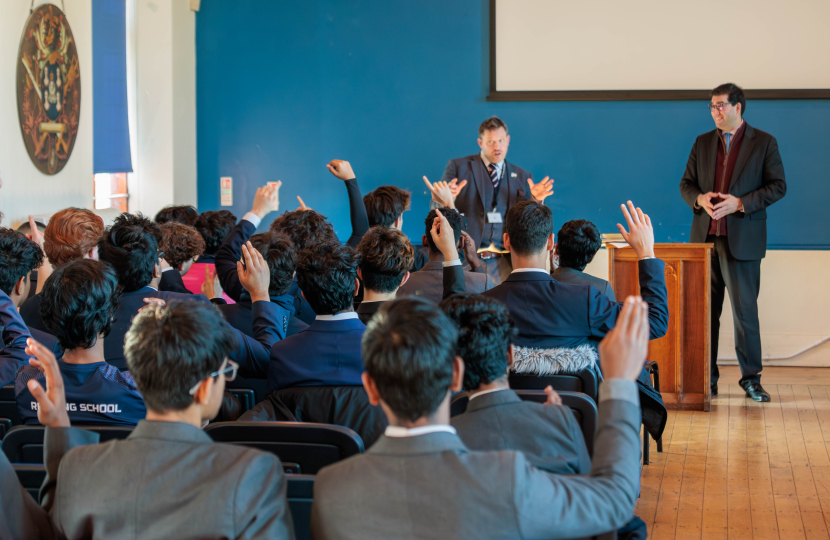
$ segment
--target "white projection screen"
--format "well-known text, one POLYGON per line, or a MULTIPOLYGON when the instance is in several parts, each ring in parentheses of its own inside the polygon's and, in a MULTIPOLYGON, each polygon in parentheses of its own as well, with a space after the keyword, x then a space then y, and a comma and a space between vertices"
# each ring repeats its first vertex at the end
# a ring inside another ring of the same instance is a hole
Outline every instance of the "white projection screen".
POLYGON ((722 82, 733 82, 743 87, 751 98, 830 98, 830 0, 708 0, 686 1, 664 0, 490 0, 490 99, 696 99, 708 97, 707 91, 722 82))

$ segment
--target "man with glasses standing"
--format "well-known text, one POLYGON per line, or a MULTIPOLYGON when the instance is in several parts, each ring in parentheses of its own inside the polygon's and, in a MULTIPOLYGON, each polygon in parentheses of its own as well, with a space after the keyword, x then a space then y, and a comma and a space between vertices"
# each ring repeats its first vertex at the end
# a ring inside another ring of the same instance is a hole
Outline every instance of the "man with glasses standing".
POLYGON ((725 293, 729 294, 733 311, 736 351, 742 375, 739 382, 749 398, 761 402, 770 402, 770 397, 760 384, 762 365, 757 301, 760 285, 760 265, 766 251, 766 208, 783 197, 787 189, 783 165, 776 140, 773 136, 748 125, 743 119, 746 108, 746 101, 742 88, 728 82, 712 90, 709 108, 717 129, 698 136, 694 144, 680 186, 681 195, 694 212, 689 242, 715 244, 711 262, 711 382, 713 395, 717 395, 719 371, 717 365, 719 324, 725 293))
POLYGON ((538 183, 534 183, 529 172, 505 160, 510 142, 507 125, 500 119, 494 116, 480 124, 478 142, 480 152, 469 156, 450 160, 439 183, 432 184, 424 177, 426 183, 438 208, 444 206, 457 209, 466 219, 468 232, 477 247, 493 286, 500 284, 512 271, 509 253, 504 250, 502 234, 502 223, 507 212, 515 203, 532 198, 540 202, 553 193, 553 180, 546 177, 538 183))

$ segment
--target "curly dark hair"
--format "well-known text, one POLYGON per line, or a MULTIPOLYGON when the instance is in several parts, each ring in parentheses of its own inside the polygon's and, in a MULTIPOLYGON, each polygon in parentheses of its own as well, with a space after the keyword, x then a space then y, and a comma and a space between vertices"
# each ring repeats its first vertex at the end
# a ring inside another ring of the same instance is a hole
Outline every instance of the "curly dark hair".
POLYGON ((591 262, 602 245, 602 240, 600 232, 592 222, 585 220, 573 220, 564 224, 556 235, 557 239, 556 248, 559 258, 560 266, 575 269, 581 271, 591 262))
POLYGON ((400 286, 402 279, 414 264, 414 250, 408 238, 403 233, 396 229, 379 226, 375 226, 364 235, 356 249, 360 256, 360 262, 359 266, 364 286, 368 290, 384 293, 390 293, 396 291, 400 286))
POLYGON ((118 278, 119 284, 124 292, 133 292, 149 284, 153 278, 154 268, 158 263, 158 246, 161 236, 161 232, 158 225, 139 213, 134 215, 130 214, 121 214, 114 221, 113 225, 106 229, 98 243, 99 259, 108 263, 114 268, 118 278))
POLYGON ((198 210, 191 205, 170 205, 165 207, 156 214, 154 221, 159 225, 170 222, 178 222, 190 226, 194 226, 199 216, 198 210))
POLYGON ((457 353, 465 362, 464 390, 469 391, 477 389, 481 384, 488 384, 506 375, 508 366, 508 349, 517 334, 515 324, 506 306, 498 300, 477 294, 457 294, 441 302, 440 307, 449 318, 455 322, 459 331, 457 353))
POLYGON ((394 186, 381 186, 364 196, 363 201, 367 214, 370 226, 381 225, 385 227, 391 227, 398 218, 406 211, 410 209, 411 201, 411 193, 394 186))
POLYGON ((510 242, 510 250, 521 255, 532 255, 545 249, 548 237, 553 233, 553 219, 551 209, 544 204, 531 200, 518 202, 508 210, 505 217, 503 231, 508 235, 510 242))
POLYGON ((176 222, 168 222, 160 225, 161 235, 161 239, 159 243, 159 250, 163 251, 165 259, 171 267, 177 270, 181 269, 181 265, 197 257, 203 253, 205 248, 205 243, 198 231, 193 227, 176 222))
POLYGON ((293 244, 288 236, 281 232, 269 231, 251 236, 249 240, 255 249, 261 253, 269 267, 270 273, 269 295, 273 297, 287 294, 293 280, 297 255, 293 244))
POLYGON ((217 211, 207 211, 201 213, 194 226, 202 237, 205 243, 204 255, 214 255, 237 222, 236 216, 231 212, 227 210, 221 210, 217 211))
MULTIPOLYGON (((447 207, 440 209, 441 214, 446 217, 450 225, 453 228, 456 245, 460 239, 461 233, 464 229, 463 217, 458 211, 447 207)), ((432 239, 431 232, 434 220, 437 216, 437 212, 434 208, 428 214, 425 220, 425 234, 428 247, 431 252, 440 252, 432 239)))
POLYGON ((298 251, 312 248, 330 242, 339 243, 332 226, 326 219, 326 217, 312 210, 298 210, 285 212, 271 223, 270 230, 286 234, 291 240, 298 251))
POLYGON ((310 306, 317 315, 335 314, 352 309, 353 305, 359 255, 352 247, 335 242, 329 242, 312 249, 308 249, 299 253, 296 263, 296 271, 298 284, 310 306))
POLYGON ((40 267, 43 261, 44 255, 40 247, 34 242, 21 233, 8 228, 0 228, 0 289, 10 297, 15 284, 21 279, 27 280, 29 272, 40 267))
POLYGON ((44 324, 51 334, 55 335, 60 346, 66 350, 81 348, 88 349, 95 345, 99 336, 104 338, 110 333, 112 317, 117 307, 120 295, 116 273, 110 265, 103 262, 86 259, 79 259, 68 263, 55 270, 45 282, 42 292, 40 311, 44 324))

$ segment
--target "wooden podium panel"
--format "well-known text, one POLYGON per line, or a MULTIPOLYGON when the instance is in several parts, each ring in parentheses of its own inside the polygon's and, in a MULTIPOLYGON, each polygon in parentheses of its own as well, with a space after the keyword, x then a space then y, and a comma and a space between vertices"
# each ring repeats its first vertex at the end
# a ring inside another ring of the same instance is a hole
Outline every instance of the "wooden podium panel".
MULTIPOLYGON (((710 260, 713 244, 655 243, 655 256, 666 263, 665 274, 668 295, 669 323, 667 334, 661 338, 650 342, 648 359, 656 361, 659 366, 660 390, 667 408, 674 410, 710 410, 711 391, 710 384, 710 260)), ((633 249, 629 247, 618 248, 609 243, 605 246, 609 251, 609 279, 618 301, 623 301, 627 296, 639 294, 638 269, 638 259, 633 249)))

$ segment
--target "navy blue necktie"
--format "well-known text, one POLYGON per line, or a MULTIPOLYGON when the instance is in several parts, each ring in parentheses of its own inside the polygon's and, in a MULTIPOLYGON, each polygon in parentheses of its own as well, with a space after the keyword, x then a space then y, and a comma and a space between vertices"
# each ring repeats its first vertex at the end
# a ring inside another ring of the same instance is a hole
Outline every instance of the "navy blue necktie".
POLYGON ((489 173, 494 189, 498 188, 500 181, 498 170, 494 164, 489 164, 489 173))

